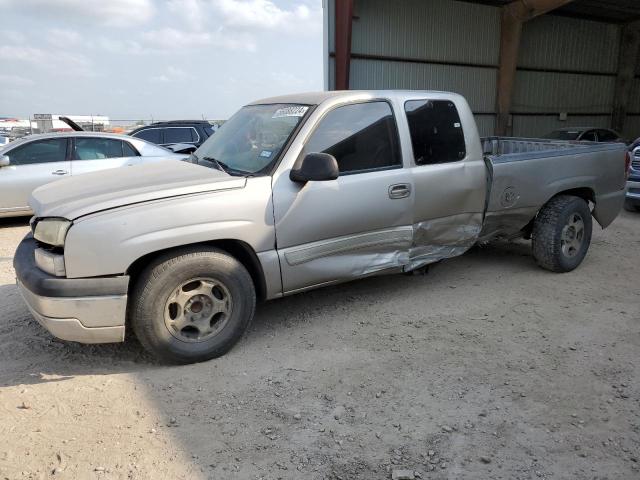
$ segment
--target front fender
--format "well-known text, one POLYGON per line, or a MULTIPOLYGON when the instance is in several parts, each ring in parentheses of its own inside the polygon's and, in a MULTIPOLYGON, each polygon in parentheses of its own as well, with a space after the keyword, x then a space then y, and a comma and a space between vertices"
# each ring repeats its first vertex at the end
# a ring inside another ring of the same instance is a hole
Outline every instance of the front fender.
POLYGON ((233 239, 245 242, 258 252, 273 250, 275 245, 275 229, 273 223, 273 208, 271 202, 271 177, 249 178, 245 189, 213 192, 160 200, 115 209, 87 216, 75 221, 68 233, 65 245, 65 264, 68 278, 76 278, 123 274, 138 259, 154 252, 186 245, 224 239, 233 239))

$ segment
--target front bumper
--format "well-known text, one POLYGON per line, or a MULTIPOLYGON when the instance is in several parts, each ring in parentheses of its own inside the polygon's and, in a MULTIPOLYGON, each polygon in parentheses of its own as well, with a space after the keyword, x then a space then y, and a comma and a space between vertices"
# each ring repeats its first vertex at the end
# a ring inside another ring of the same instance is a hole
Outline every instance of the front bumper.
POLYGON ((35 319, 55 336, 62 339, 84 343, 103 343, 120 342, 124 340, 127 296, 129 277, 125 276, 75 279, 59 278, 46 273, 36 267, 34 253, 37 243, 29 234, 20 244, 14 258, 14 265, 19 289, 28 307, 35 319))
POLYGON ((634 180, 630 180, 627 182, 627 186, 626 201, 631 204, 636 206, 640 206, 640 179, 636 181, 634 177, 634 180))

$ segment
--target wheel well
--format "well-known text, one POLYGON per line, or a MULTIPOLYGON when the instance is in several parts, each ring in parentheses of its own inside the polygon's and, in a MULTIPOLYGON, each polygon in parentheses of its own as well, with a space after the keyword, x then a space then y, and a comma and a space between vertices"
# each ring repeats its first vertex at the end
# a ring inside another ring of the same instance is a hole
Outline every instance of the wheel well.
MULTIPOLYGON (((562 195, 568 195, 575 196, 581 198, 586 201, 595 204, 595 193, 591 188, 585 187, 576 188, 562 191, 557 193, 547 200, 540 208, 541 208, 545 205, 551 200, 557 196, 562 195)), ((533 226, 537 213, 536 214, 524 228, 523 226, 522 231, 524 238, 529 239, 533 230, 533 226)))
POLYGON ((583 199, 588 202, 591 202, 595 204, 595 195, 594 191, 590 188, 586 187, 581 187, 579 188, 571 189, 559 192, 553 197, 560 195, 570 195, 578 197, 583 199))
POLYGON ((150 262, 161 255, 173 251, 178 251, 184 247, 203 246, 215 247, 228 253, 242 263, 249 273, 255 286, 257 299, 262 302, 266 297, 266 284, 261 264, 253 248, 245 242, 231 239, 225 239, 186 245, 166 249, 150 253, 138 259, 127 269, 127 273, 132 279, 130 285, 134 284, 137 277, 150 262))

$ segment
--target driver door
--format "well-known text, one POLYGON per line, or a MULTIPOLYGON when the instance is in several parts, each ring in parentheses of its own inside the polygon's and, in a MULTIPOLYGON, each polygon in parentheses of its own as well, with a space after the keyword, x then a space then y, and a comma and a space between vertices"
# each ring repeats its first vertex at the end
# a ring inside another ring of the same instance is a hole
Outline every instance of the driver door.
POLYGON ((308 140, 301 154, 324 152, 336 157, 340 172, 338 179, 326 181, 312 181, 302 184, 290 181, 288 173, 278 176, 273 188, 276 235, 284 293, 290 293, 319 285, 352 279, 390 268, 400 267, 407 262, 412 236, 411 224, 413 195, 410 172, 403 168, 397 128, 391 105, 384 100, 338 106, 326 114, 308 140))

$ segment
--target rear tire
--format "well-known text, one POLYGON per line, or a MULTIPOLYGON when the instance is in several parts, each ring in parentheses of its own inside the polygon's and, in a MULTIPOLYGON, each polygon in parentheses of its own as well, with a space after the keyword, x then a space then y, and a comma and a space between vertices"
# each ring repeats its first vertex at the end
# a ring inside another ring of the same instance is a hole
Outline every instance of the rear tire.
POLYGON ((201 248, 186 249, 161 256, 152 262, 139 276, 132 293, 129 320, 137 337, 142 345, 162 361, 182 364, 200 362, 221 356, 230 350, 242 337, 253 317, 256 300, 255 288, 249 273, 239 261, 225 252, 214 248, 201 248))
POLYGON ((538 265, 548 270, 561 273, 571 271, 580 265, 586 255, 590 244, 592 232, 592 221, 590 209, 586 201, 578 197, 567 195, 559 195, 548 201, 539 212, 534 221, 532 236, 532 245, 533 255, 538 265))

